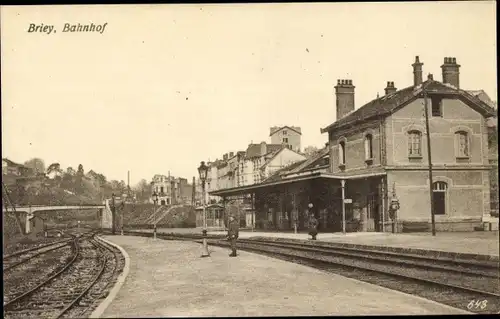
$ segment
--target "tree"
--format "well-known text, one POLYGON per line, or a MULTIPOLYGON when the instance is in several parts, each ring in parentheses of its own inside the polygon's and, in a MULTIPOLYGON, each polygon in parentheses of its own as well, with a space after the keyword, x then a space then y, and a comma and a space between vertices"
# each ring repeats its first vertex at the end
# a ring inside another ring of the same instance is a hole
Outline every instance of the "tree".
POLYGON ((62 174, 62 171, 59 163, 52 163, 47 169, 47 174, 55 173, 59 175, 60 174, 62 174))
POLYGON ((83 165, 81 164, 78 165, 77 175, 82 176, 84 175, 84 172, 83 165))
POLYGON ((43 173, 45 173, 45 164, 43 160, 39 158, 32 158, 24 163, 25 166, 31 168, 37 175, 43 173))
POLYGON ((77 173, 76 172, 72 167, 68 167, 66 170, 66 174, 71 175, 69 176, 73 176, 77 173))
POLYGON ((136 196, 137 199, 141 201, 149 199, 151 195, 151 188, 150 183, 148 183, 145 179, 141 179, 137 185, 133 187, 133 191, 135 192, 136 196))
POLYGON ((304 152, 305 156, 309 158, 314 156, 315 155, 319 152, 319 149, 317 147, 313 146, 307 146, 304 150, 304 152))

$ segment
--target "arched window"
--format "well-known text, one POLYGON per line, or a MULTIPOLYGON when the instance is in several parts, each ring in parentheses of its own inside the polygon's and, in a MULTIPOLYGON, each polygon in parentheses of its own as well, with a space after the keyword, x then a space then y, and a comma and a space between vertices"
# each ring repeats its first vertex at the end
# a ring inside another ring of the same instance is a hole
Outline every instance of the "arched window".
POLYGON ((434 215, 445 215, 446 213, 446 197, 447 189, 448 187, 446 182, 439 181, 433 183, 433 197, 434 211, 434 215))
POLYGON ((371 134, 367 134, 365 137, 364 143, 365 145, 365 160, 368 160, 373 158, 373 151, 372 142, 373 138, 371 134))
POLYGON ((469 155, 469 141, 467 132, 461 131, 455 133, 456 142, 457 148, 457 156, 460 157, 468 157, 469 155))
POLYGON ((345 165, 346 161, 345 150, 345 142, 343 141, 342 140, 339 144, 339 164, 341 165, 345 165))
POLYGON ((422 134, 421 132, 416 130, 411 130, 413 131, 408 132, 408 153, 410 157, 413 156, 422 156, 422 142, 421 136, 422 138, 422 134))

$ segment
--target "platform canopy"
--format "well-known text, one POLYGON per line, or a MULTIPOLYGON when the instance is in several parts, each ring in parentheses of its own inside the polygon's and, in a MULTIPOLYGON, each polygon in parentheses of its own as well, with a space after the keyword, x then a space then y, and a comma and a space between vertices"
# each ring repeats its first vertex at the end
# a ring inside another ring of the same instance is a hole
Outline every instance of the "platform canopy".
POLYGON ((317 171, 313 170, 305 172, 301 172, 285 175, 281 179, 268 182, 264 182, 256 184, 244 186, 223 189, 214 191, 209 193, 210 195, 215 196, 227 197, 254 193, 255 191, 277 186, 284 185, 307 180, 320 179, 348 180, 373 177, 386 175, 386 171, 382 169, 380 170, 360 171, 356 173, 344 173, 334 174, 321 171, 317 171))

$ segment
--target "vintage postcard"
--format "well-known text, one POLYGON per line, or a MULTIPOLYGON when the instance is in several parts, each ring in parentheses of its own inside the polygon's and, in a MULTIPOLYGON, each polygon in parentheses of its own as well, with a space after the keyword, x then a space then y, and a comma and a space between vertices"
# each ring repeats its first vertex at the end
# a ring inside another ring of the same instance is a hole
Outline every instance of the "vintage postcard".
POLYGON ((245 3, 1 6, 1 79, 4 318, 88 318, 414 315, 419 314, 495 314, 500 312, 496 1, 439 1, 421 2, 245 3))

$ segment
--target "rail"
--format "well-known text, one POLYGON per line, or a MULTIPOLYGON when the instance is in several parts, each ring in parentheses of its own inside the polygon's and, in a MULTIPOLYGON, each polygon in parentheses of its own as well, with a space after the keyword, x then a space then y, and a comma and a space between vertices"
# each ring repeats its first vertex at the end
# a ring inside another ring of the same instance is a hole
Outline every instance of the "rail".
POLYGON ((107 246, 95 237, 95 232, 76 234, 71 241, 72 253, 63 266, 45 279, 4 303, 4 318, 31 317, 72 318, 82 317, 104 293, 109 284, 113 280, 113 276, 118 274, 118 253, 114 252, 112 247, 107 246))

